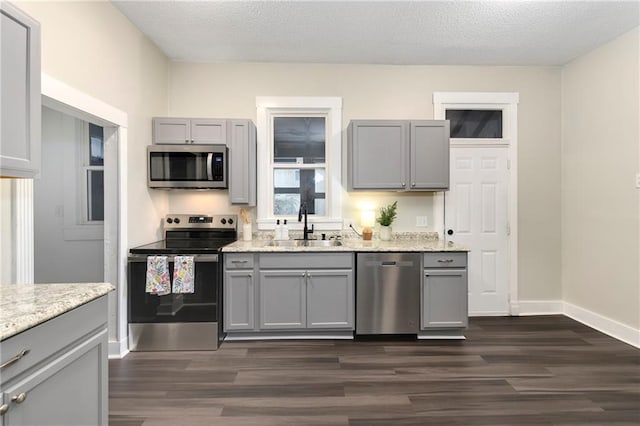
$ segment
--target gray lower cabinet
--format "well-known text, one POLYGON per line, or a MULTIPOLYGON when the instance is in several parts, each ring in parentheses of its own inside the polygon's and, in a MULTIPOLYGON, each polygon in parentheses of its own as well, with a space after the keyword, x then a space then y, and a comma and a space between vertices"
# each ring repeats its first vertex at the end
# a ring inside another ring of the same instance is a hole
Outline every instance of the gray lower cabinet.
POLYGON ((224 254, 224 278, 223 293, 224 331, 244 330, 254 330, 255 326, 255 300, 256 284, 254 268, 254 256, 252 253, 224 254))
POLYGON ((355 314, 354 291, 353 253, 263 253, 259 254, 247 253, 233 253, 224 255, 224 329, 228 335, 241 334, 248 331, 259 336, 259 332, 277 332, 316 331, 320 332, 324 330, 343 331, 353 330, 355 314), (303 270, 300 265, 307 266, 303 270))
POLYGON ((468 303, 467 254, 462 252, 445 253, 424 253, 424 269, 422 289, 421 329, 425 330, 436 329, 446 329, 465 328, 468 323, 468 303))
POLYGON ((260 271, 260 329, 264 330, 273 329, 285 330, 306 328, 306 270, 285 270, 281 271, 260 271))
POLYGON ((416 121, 400 120, 352 120, 349 125, 348 133, 349 139, 349 188, 354 190, 437 191, 448 189, 449 185, 449 122, 445 120, 420 120, 416 121))
POLYGON ((10 3, 4 1, 0 3, 0 91, 1 95, 0 100, 0 177, 34 177, 39 173, 41 158, 41 88, 40 47, 41 43, 39 23, 10 3))
POLYGON ((97 299, 2 342, 2 381, 0 385, 3 412, 0 423, 4 426, 29 425, 108 425, 108 377, 107 318, 107 295, 97 299), (17 360, 6 365, 16 355, 17 360))
POLYGON ((254 275, 253 270, 242 270, 240 271, 226 271, 224 277, 224 330, 253 330, 255 326, 254 317, 254 275))
POLYGON ((343 329, 354 329, 355 306, 354 297, 354 279, 352 270, 308 270, 307 275, 307 328, 343 329))
POLYGON ((292 270, 264 271, 260 273, 260 328, 285 330, 290 329, 354 329, 354 293, 353 272, 349 270, 318 270, 292 270))

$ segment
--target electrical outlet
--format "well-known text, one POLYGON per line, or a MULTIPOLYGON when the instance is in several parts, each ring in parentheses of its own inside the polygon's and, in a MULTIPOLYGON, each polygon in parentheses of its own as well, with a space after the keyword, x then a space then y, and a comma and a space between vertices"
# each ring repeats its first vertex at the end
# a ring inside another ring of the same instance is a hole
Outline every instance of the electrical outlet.
POLYGON ((640 189, 640 173, 637 173, 635 177, 635 187, 638 189, 640 189))
POLYGON ((426 216, 416 216, 416 227, 428 227, 428 217, 426 216))

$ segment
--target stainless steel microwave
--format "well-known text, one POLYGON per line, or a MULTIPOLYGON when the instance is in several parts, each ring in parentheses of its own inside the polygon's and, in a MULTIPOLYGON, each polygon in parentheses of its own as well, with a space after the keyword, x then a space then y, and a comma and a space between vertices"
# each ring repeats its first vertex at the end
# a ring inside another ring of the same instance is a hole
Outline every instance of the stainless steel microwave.
POLYGON ((229 186, 227 180, 228 154, 227 147, 223 145, 149 145, 147 149, 148 157, 148 187, 164 189, 225 189, 229 186))

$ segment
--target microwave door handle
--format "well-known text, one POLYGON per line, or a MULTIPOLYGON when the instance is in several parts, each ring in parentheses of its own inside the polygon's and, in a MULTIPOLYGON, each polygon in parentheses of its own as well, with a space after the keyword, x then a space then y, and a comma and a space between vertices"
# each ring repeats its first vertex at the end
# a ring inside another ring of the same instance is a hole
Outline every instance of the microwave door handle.
POLYGON ((212 154, 211 152, 207 154, 207 179, 210 181, 214 180, 213 179, 212 168, 213 156, 213 152, 212 154))

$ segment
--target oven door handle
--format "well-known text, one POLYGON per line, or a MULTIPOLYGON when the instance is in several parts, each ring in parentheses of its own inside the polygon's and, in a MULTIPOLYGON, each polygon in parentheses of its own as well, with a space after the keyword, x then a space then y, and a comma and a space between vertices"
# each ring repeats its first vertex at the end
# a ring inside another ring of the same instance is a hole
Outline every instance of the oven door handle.
MULTIPOLYGON (((169 263, 173 263, 173 258, 176 256, 194 256, 194 262, 208 262, 213 263, 219 261, 219 254, 210 254, 206 255, 198 254, 193 255, 187 254, 181 254, 171 255, 159 254, 162 256, 166 256, 169 263)), ((128 258, 128 262, 146 262, 148 257, 153 255, 135 254, 131 254, 128 258)))

